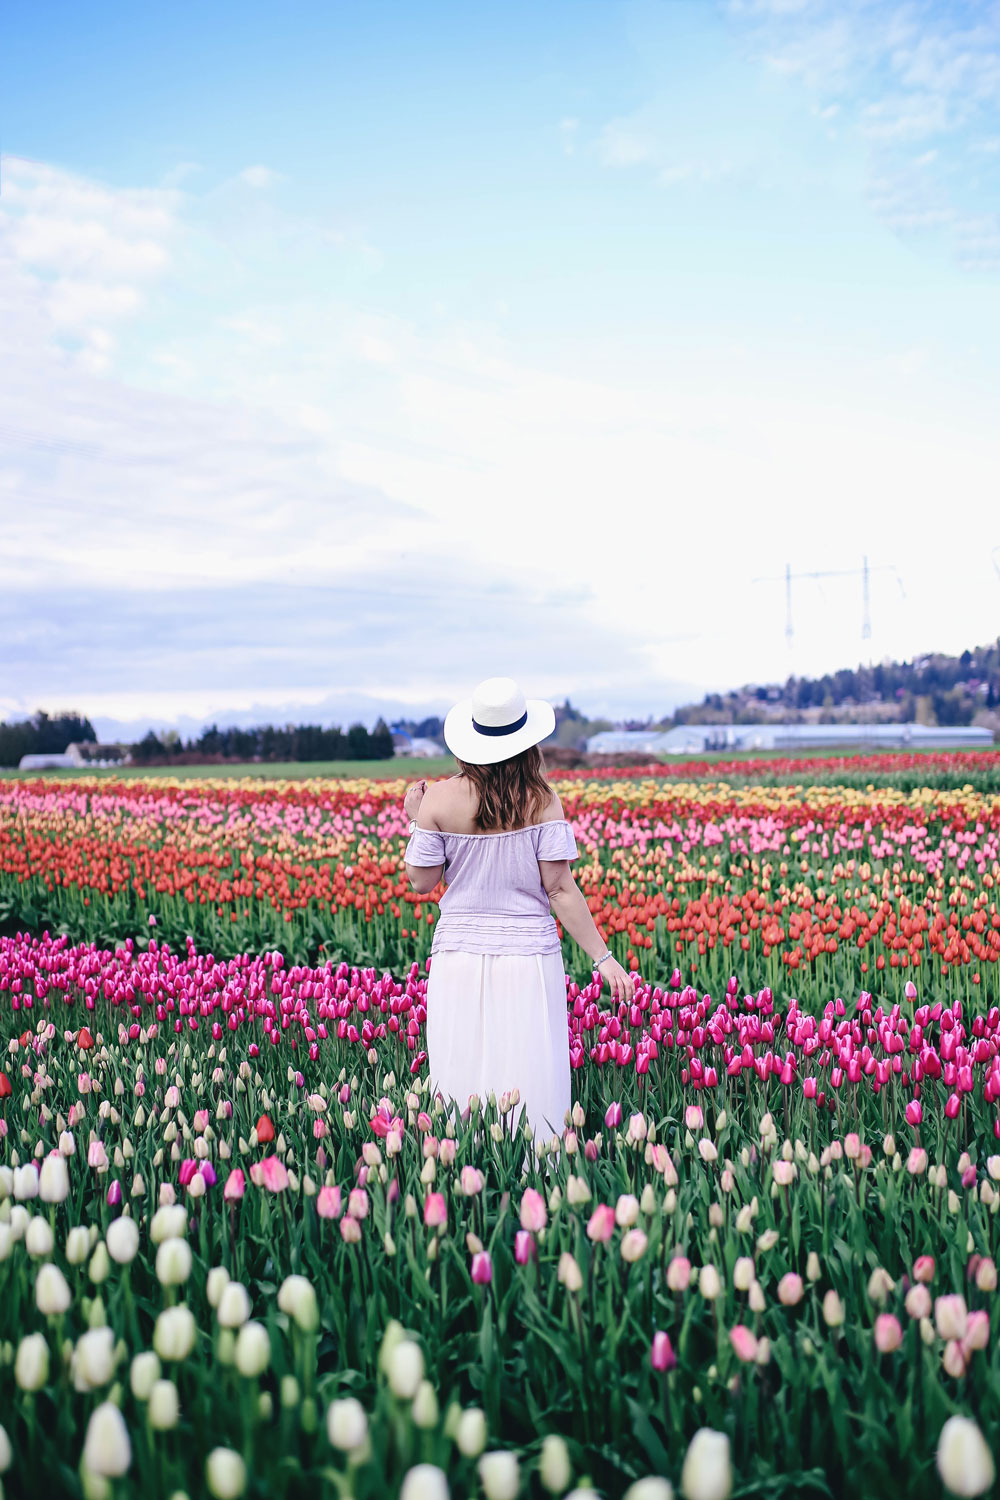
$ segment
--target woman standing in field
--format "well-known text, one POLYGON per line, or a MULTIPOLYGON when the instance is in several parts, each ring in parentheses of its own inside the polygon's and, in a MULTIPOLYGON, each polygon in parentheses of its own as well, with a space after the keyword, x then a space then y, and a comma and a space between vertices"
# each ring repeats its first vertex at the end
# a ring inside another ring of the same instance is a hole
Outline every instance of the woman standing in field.
POLYGON ((578 850, 558 797, 546 779, 539 743, 553 732, 555 717, 548 702, 525 698, 511 678, 491 678, 449 711, 443 735, 460 768, 456 775, 430 786, 421 780, 407 788, 403 807, 411 823, 405 865, 411 887, 427 895, 443 877, 446 884, 434 936, 427 994, 427 1046, 431 1086, 465 1107, 471 1093, 485 1098, 518 1088, 529 1126, 537 1138, 561 1133, 571 1101, 565 979, 556 918, 591 958, 616 999, 631 999, 634 983, 604 943, 569 867, 578 850))

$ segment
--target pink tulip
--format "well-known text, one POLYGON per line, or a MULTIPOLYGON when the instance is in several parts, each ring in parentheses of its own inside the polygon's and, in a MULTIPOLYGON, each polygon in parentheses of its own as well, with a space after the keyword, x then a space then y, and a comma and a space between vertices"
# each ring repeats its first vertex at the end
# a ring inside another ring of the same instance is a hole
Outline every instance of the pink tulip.
POLYGON ((317 1198, 317 1212, 320 1217, 328 1219, 338 1219, 342 1212, 342 1202, 340 1186, 335 1185, 324 1185, 319 1191, 317 1198))
POLYGON ((425 1202, 424 1215, 424 1222, 426 1227, 433 1228, 446 1225, 447 1221, 447 1210, 446 1201, 442 1193, 429 1193, 425 1202))
POLYGON ((187 1187, 198 1168, 198 1162, 193 1158, 189 1158, 182 1161, 179 1171, 179 1185, 182 1187, 187 1187))
POLYGON ((613 1102, 608 1107, 605 1114, 605 1124, 606 1128, 611 1129, 617 1128, 621 1124, 623 1115, 622 1108, 619 1102, 613 1102))
POLYGON ((893 1314, 883 1313, 876 1317, 874 1328, 874 1338, 876 1346, 879 1352, 884 1354, 892 1352, 899 1348, 902 1342, 902 1329, 898 1320, 893 1314))
POLYGON ((536 1189, 528 1188, 523 1195, 520 1208, 520 1221, 522 1229, 535 1233, 545 1228, 547 1221, 547 1208, 543 1196, 536 1189))
POLYGON ((523 1229, 518 1231, 515 1236, 515 1260, 520 1265, 524 1265, 533 1259, 537 1259, 537 1249, 535 1239, 531 1232, 523 1229))
POLYGON ((661 1331, 654 1332, 651 1348, 650 1361, 653 1369, 662 1372, 672 1370, 676 1365, 676 1357, 668 1333, 661 1331))
POLYGON ((262 1184, 269 1192, 278 1193, 286 1190, 288 1186, 288 1174, 284 1165, 278 1157, 271 1156, 264 1159, 260 1164, 262 1184))
POLYGON ((482 1172, 469 1164, 462 1168, 460 1175, 460 1183, 463 1194, 468 1197, 476 1196, 481 1192, 484 1184, 484 1178, 482 1172))
POLYGON ((471 1278, 474 1283, 480 1285, 488 1285, 492 1280, 492 1266, 490 1254, 484 1250, 476 1253, 472 1256, 471 1273, 471 1278))
POLYGON ((98 1140, 92 1140, 88 1147, 88 1166, 100 1170, 106 1170, 109 1165, 107 1154, 103 1143, 98 1140))
POLYGON ((686 1291, 691 1279, 692 1269, 690 1260, 681 1254, 672 1258, 668 1264, 666 1277, 668 1287, 672 1292, 679 1293, 686 1291))
POLYGON ((367 1217, 369 1209, 369 1200, 366 1191, 361 1187, 350 1190, 347 1213, 349 1217, 357 1221, 362 1221, 367 1217))
POLYGON ((358 1219, 346 1214, 339 1222, 339 1229, 343 1240, 347 1243, 359 1243, 362 1237, 361 1225, 358 1219))
POLYGON ((803 1284, 802 1277, 796 1273, 790 1272, 783 1275, 778 1284, 777 1293, 779 1301, 785 1306, 795 1306, 803 1297, 803 1284))
POLYGON ((928 1284, 933 1280, 935 1273, 935 1261, 933 1257, 926 1255, 921 1255, 915 1261, 913 1267, 913 1279, 920 1283, 928 1284))
POLYGON ((988 1348, 989 1338, 989 1314, 984 1310, 969 1311, 967 1316, 965 1336, 962 1340, 963 1351, 967 1354, 974 1350, 982 1350, 988 1348))
POLYGON ((122 1203, 122 1190, 120 1181, 116 1179, 111 1182, 108 1188, 106 1197, 107 1206, 116 1207, 122 1203))
POLYGON ((919 1100, 913 1099, 906 1104, 905 1113, 906 1122, 915 1128, 922 1123, 922 1106, 919 1100))
POLYGON ((224 1200, 231 1203, 241 1200, 245 1193, 245 1177, 241 1168, 232 1168, 228 1176, 223 1191, 224 1200))
POLYGON ((934 1306, 935 1323, 939 1337, 946 1340, 961 1340, 966 1336, 968 1317, 967 1308, 964 1298, 957 1294, 950 1294, 937 1297, 934 1306))
POLYGON ((738 1359, 745 1363, 752 1363, 756 1357, 758 1346, 758 1341, 755 1335, 745 1325, 737 1324, 730 1330, 730 1341, 738 1359))
POLYGON ((615 1230, 615 1218, 614 1211, 609 1205, 599 1204, 593 1212, 589 1220, 586 1231, 587 1235, 592 1241, 601 1243, 609 1241, 615 1230))

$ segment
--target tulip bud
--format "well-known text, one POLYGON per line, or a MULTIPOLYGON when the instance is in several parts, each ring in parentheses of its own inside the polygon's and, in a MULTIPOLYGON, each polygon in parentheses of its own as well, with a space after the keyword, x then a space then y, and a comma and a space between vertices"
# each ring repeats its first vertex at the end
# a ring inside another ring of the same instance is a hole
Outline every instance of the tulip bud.
POLYGON ((364 1408, 356 1398, 348 1397, 333 1401, 326 1412, 326 1425, 328 1438, 332 1446, 343 1452, 351 1452, 361 1447, 368 1433, 368 1419, 364 1408))
POLYGON ((179 1419, 179 1398, 176 1386, 170 1379, 159 1379, 153 1384, 149 1395, 148 1418, 151 1426, 158 1431, 168 1431, 176 1427, 179 1419))
POLYGON ((455 1440, 460 1452, 466 1457, 472 1459, 477 1458, 483 1451, 487 1436, 486 1416, 479 1408, 467 1408, 461 1412, 457 1425, 455 1440))
POLYGON ((267 1368, 271 1358, 270 1341, 266 1328, 257 1321, 247 1321, 239 1330, 236 1341, 234 1360, 238 1372, 246 1378, 258 1378, 267 1368))
POLYGON ((562 1495, 571 1481, 572 1473, 568 1448, 563 1438, 556 1434, 549 1434, 543 1439, 539 1465, 539 1477, 544 1488, 552 1495, 562 1495))
POLYGON ((120 1477, 126 1473, 131 1463, 131 1445, 124 1419, 119 1408, 109 1400, 96 1407, 90 1418, 85 1439, 82 1460, 83 1467, 92 1474, 107 1478, 120 1477))
POLYGON ((245 1493, 247 1476, 244 1460, 238 1453, 231 1449, 218 1446, 209 1453, 205 1466, 206 1482, 209 1494, 216 1500, 236 1500, 245 1493))
POLYGON ((145 1351, 138 1354, 133 1358, 130 1369, 130 1384, 132 1392, 137 1400, 148 1401, 151 1392, 161 1373, 159 1357, 153 1351, 145 1351))
POLYGON ((688 1448, 682 1468, 681 1487, 686 1500, 727 1500, 732 1490, 732 1474, 729 1439, 726 1435, 707 1428, 701 1428, 695 1434, 688 1448))

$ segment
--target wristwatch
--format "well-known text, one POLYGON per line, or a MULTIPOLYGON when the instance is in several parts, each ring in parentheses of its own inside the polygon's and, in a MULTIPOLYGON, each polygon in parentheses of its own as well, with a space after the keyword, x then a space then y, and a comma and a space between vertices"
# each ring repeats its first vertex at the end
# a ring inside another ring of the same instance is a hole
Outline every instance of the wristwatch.
POLYGON ((418 827, 417 820, 414 818, 409 819, 408 832, 411 837, 418 827))

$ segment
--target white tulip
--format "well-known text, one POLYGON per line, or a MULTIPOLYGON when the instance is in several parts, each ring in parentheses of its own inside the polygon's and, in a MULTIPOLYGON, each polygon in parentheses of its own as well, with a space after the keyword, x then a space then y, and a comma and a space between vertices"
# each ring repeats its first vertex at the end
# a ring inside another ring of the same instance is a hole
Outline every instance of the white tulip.
POLYGON ((156 1210, 150 1223, 150 1241, 158 1245, 167 1239, 180 1238, 185 1234, 187 1226, 187 1212, 182 1204, 168 1204, 156 1210))
POLYGON ((184 1284, 190 1276, 192 1267, 192 1254, 190 1246, 186 1240, 174 1237, 163 1240, 157 1252, 155 1268, 157 1278, 163 1286, 174 1286, 184 1284))
POLYGON ((434 1464, 422 1463, 410 1469, 404 1477, 398 1500, 449 1500, 450 1494, 448 1483, 444 1472, 434 1464))
POLYGON ((38 1173, 33 1163, 29 1163, 22 1167, 15 1167, 13 1174, 13 1196, 17 1201, 31 1200, 38 1196, 39 1188, 39 1178, 38 1173))
POLYGON ((139 1248, 139 1230, 135 1220, 127 1216, 121 1216, 111 1222, 106 1232, 106 1245, 110 1257, 119 1264, 129 1264, 134 1258, 139 1248))
POLYGON ((423 1379, 414 1398, 411 1410, 412 1418, 416 1426, 424 1430, 431 1430, 437 1426, 439 1411, 437 1396, 433 1386, 427 1379, 423 1379))
POLYGON ((970 1497, 981 1495, 992 1488, 995 1478, 995 1466, 993 1457, 978 1426, 968 1418, 955 1415, 946 1421, 941 1431, 937 1452, 937 1467, 943 1483, 955 1496, 970 1497))
POLYGON ((206 1480, 209 1493, 217 1500, 237 1500, 245 1492, 247 1475, 244 1461, 240 1455, 232 1449, 218 1447, 209 1454, 206 1463, 206 1480))
POLYGON ((457 1423, 456 1442, 461 1453, 467 1458, 477 1458, 484 1448, 487 1436, 486 1416, 480 1408, 469 1408, 462 1411, 457 1423))
POLYGON ((483 1454, 479 1461, 478 1470, 486 1500, 515 1500, 520 1490, 520 1476, 517 1455, 507 1450, 496 1450, 483 1454))
POLYGON ((257 1321, 248 1321, 240 1328, 235 1347, 235 1364, 240 1374, 247 1378, 256 1378, 266 1370, 270 1361, 270 1341, 266 1328, 257 1321))
POLYGON ((220 1327, 234 1329, 242 1327, 248 1320, 252 1311, 250 1296, 245 1286, 239 1282, 229 1281, 223 1290, 217 1306, 217 1316, 220 1327))
POLYGON ((673 1489, 669 1481, 658 1476, 648 1476, 634 1482, 625 1493, 624 1500, 673 1500, 673 1489))
POLYGON ((71 1298, 70 1290, 62 1273, 54 1264, 48 1263, 40 1267, 35 1284, 35 1297, 38 1308, 45 1316, 55 1316, 66 1312, 70 1306, 71 1298))
POLYGON ((70 1229, 65 1243, 65 1254, 67 1262, 71 1265, 78 1265, 83 1263, 88 1257, 90 1250, 90 1243, 89 1232, 86 1227, 77 1225, 70 1229))
POLYGON ((209 1271, 206 1281, 206 1295, 210 1305, 217 1309, 221 1298, 230 1279, 228 1271, 222 1266, 215 1266, 209 1271))
POLYGON ((83 1466, 92 1473, 107 1478, 120 1477, 126 1473, 131 1463, 131 1446, 125 1422, 119 1408, 111 1402, 104 1402, 96 1408, 89 1420, 83 1451, 83 1466))
POLYGON ((12 1446, 8 1435, 5 1428, 0 1423, 0 1476, 10 1468, 13 1458, 12 1446))
POLYGON ((424 1376, 424 1361, 421 1349, 414 1341, 404 1338, 394 1348, 388 1362, 388 1380, 390 1388, 397 1399, 412 1400, 424 1376))
POLYGON ((549 1434, 544 1438, 540 1457, 539 1472, 542 1484, 549 1493, 561 1496, 570 1482, 572 1472, 568 1448, 563 1438, 556 1434, 549 1434))
POLYGON ((170 1379, 159 1379, 154 1382, 149 1393, 148 1418, 151 1426, 158 1431, 169 1431, 176 1427, 179 1419, 179 1398, 176 1385, 170 1379))
POLYGON ((728 1436, 708 1428, 701 1428, 694 1435, 686 1453, 681 1474, 681 1488, 686 1500, 727 1500, 731 1493, 733 1480, 728 1436))
POLYGON ((37 1391, 47 1382, 49 1371, 49 1350, 44 1335, 36 1333, 23 1337, 19 1344, 15 1361, 15 1380, 20 1389, 28 1392, 37 1391))
POLYGON ((25 1236, 25 1247, 29 1255, 39 1259, 51 1255, 53 1249, 54 1239, 52 1231, 48 1221, 40 1216, 35 1216, 30 1221, 25 1236))
POLYGON ((12 1252, 15 1241, 9 1224, 4 1222, 0 1221, 0 1263, 8 1259, 12 1252))
POLYGON ((69 1195, 69 1177, 65 1157, 58 1154, 46 1156, 41 1167, 38 1184, 39 1197, 46 1203, 60 1203, 69 1195))
POLYGON ((291 1317, 303 1332, 314 1332, 318 1326, 319 1320, 318 1306, 315 1291, 311 1283, 302 1275, 293 1275, 286 1278, 279 1289, 277 1301, 279 1309, 291 1317))
POLYGON ((148 1401, 152 1388, 160 1377, 161 1371, 160 1359, 154 1351, 145 1351, 138 1354, 133 1358, 130 1369, 130 1384, 132 1392, 137 1400, 148 1401))
POLYGON ((344 1452, 349 1452, 360 1447, 368 1433, 368 1419, 364 1408, 356 1398, 349 1397, 333 1401, 326 1413, 327 1435, 332 1446, 344 1452))
POLYGON ((83 1391, 92 1390, 108 1384, 114 1373, 114 1335, 109 1327, 100 1327, 83 1334, 77 1342, 74 1354, 74 1370, 76 1389, 83 1391))
POLYGON ((187 1358, 193 1349, 196 1335, 196 1325, 193 1315, 187 1306, 181 1305, 166 1309, 160 1313, 155 1324, 153 1342, 155 1351, 161 1359, 169 1361, 181 1361, 187 1358))
POLYGON ((99 1240, 92 1255, 88 1269, 89 1278, 94 1285, 101 1285, 110 1273, 111 1265, 105 1241, 99 1240))

